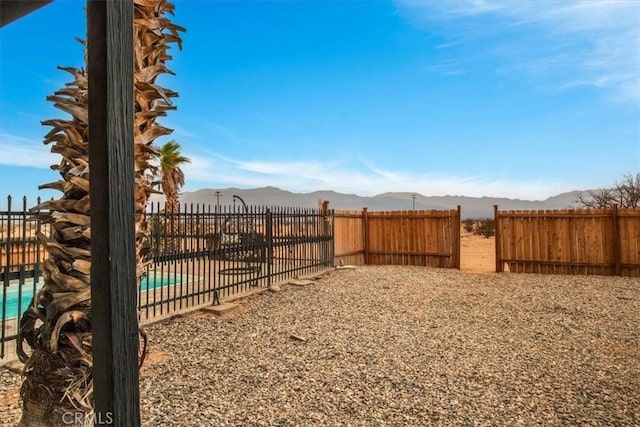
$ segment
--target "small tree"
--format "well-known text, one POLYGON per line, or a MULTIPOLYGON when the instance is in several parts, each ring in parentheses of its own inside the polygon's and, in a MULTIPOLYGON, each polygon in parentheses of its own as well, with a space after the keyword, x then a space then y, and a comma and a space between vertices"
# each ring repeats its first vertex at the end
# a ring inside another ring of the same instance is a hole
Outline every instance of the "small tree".
POLYGON ((635 174, 631 173, 623 175, 622 181, 615 183, 613 187, 607 188, 597 191, 589 191, 586 193, 580 193, 576 201, 579 207, 584 208, 591 208, 596 209, 609 208, 616 202, 620 208, 640 208, 640 172, 636 172, 635 174))

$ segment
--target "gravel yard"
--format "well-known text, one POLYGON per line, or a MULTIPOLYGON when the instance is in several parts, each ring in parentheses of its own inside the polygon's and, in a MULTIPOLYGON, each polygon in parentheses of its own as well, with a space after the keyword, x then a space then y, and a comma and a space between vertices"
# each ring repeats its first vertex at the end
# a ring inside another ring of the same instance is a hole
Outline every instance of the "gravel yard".
MULTIPOLYGON (((282 292, 257 295, 241 301, 240 311, 224 319, 200 314, 148 327, 152 352, 140 382, 142 419, 145 426, 292 426, 525 425, 640 425, 640 280, 627 278, 520 274, 483 274, 415 267, 360 267, 354 270, 333 271, 306 287, 284 286, 282 292)), ((15 393, 20 377, 4 370, 0 378, 0 395, 15 393)), ((16 425, 20 409, 0 410, 0 419, 8 425, 16 425)))

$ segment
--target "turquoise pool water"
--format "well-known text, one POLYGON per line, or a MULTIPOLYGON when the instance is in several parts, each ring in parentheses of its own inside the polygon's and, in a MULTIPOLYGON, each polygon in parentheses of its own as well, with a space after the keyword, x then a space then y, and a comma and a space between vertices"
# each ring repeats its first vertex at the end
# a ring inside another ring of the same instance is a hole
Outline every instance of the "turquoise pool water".
MULTIPOLYGON (((18 309, 20 308, 20 315, 24 312, 30 303, 34 293, 34 286, 32 283, 22 285, 22 292, 19 296, 19 285, 11 285, 5 289, 6 298, 5 305, 5 318, 8 319, 18 317, 18 309)), ((142 291, 146 291, 178 284, 182 282, 183 277, 179 275, 174 276, 170 274, 165 274, 161 276, 159 273, 155 275, 151 272, 150 276, 144 277, 141 281, 139 289, 142 291)), ((40 282, 35 284, 35 292, 39 291, 42 285, 40 282)), ((2 290, 0 287, 0 305, 3 301, 2 290)), ((0 308, 0 316, 2 316, 2 308, 0 308)))
POLYGON ((158 288, 179 284, 184 281, 182 276, 179 275, 165 274, 161 276, 158 272, 155 276, 153 273, 148 276, 143 277, 141 281, 140 287, 139 287, 141 291, 145 291, 152 290, 158 288))
MULTIPOLYGON (((20 311, 23 313, 30 303, 34 293, 33 283, 29 284, 22 285, 22 294, 19 295, 19 285, 11 285, 7 288, 5 288, 6 300, 7 301, 3 300, 2 290, 0 290, 0 304, 5 301, 5 307, 4 314, 7 319, 18 317, 18 302, 20 299, 20 311)), ((40 283, 36 283, 36 292, 41 288, 42 284, 40 283)), ((2 316, 2 311, 0 308, 0 316, 2 316)))

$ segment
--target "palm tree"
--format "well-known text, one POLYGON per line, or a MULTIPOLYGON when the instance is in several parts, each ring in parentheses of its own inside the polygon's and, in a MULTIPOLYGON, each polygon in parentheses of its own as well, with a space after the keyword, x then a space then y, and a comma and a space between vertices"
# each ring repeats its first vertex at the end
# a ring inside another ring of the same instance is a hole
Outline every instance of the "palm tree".
MULTIPOLYGON (((39 187, 59 190, 64 194, 58 199, 45 202, 33 208, 39 218, 51 226, 50 236, 39 232, 38 237, 47 249, 50 257, 43 263, 44 284, 20 320, 17 344, 17 354, 24 365, 25 378, 20 391, 24 406, 20 426, 65 425, 64 413, 75 412, 91 414, 93 409, 91 294, 91 244, 89 182, 88 83, 86 69, 62 68, 73 76, 73 81, 47 98, 56 107, 70 114, 72 118, 47 120, 42 123, 53 128, 44 136, 44 143, 52 145, 51 151, 61 155, 60 163, 51 167, 62 175, 60 180, 39 187), (32 349, 29 356, 24 348, 24 341, 32 349)), ((177 32, 185 30, 171 23, 164 15, 173 11, 173 5, 164 0, 134 0, 135 56, 135 142, 136 230, 138 273, 143 272, 142 250, 147 231, 145 216, 145 207, 152 189, 152 166, 150 162, 156 152, 152 145, 158 136, 169 134, 171 130, 157 124, 155 120, 173 108, 170 98, 178 94, 155 84, 158 75, 171 72, 164 65, 171 57, 166 53, 170 43, 182 44, 177 32)), ((86 421, 91 421, 91 417, 76 417, 86 421)))
POLYGON ((185 181, 185 176, 180 166, 192 162, 189 158, 181 154, 181 148, 180 144, 174 141, 169 141, 162 146, 159 150, 158 159, 159 163, 157 170, 161 179, 160 184, 163 192, 166 198, 166 210, 169 216, 166 245, 167 250, 171 252, 177 249, 176 240, 175 236, 179 230, 179 192, 185 181))

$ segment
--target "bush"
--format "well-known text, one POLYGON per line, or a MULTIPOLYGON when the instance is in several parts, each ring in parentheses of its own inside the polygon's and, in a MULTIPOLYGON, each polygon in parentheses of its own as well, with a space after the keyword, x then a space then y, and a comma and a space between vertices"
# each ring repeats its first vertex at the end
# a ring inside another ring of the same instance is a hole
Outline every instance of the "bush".
POLYGON ((467 219, 463 221, 463 228, 468 232, 488 238, 495 235, 495 223, 494 219, 467 219))
POLYGON ((472 232, 474 231, 474 225, 475 221, 471 219, 468 219, 463 222, 463 224, 464 230, 471 233, 472 232))
POLYGON ((487 220, 482 221, 476 232, 478 234, 484 236, 486 239, 495 235, 495 221, 491 219, 487 219, 487 220))

